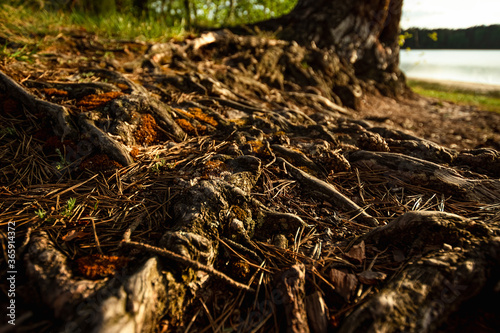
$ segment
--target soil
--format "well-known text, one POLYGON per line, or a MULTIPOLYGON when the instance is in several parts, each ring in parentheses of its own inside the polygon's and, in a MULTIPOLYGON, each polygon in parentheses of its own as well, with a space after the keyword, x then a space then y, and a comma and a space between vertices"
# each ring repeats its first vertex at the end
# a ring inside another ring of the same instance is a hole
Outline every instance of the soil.
MULTIPOLYGON (((455 328, 449 320, 489 292, 495 293, 499 269, 500 115, 468 107, 421 97, 411 93, 397 99, 382 96, 368 83, 359 81, 347 65, 328 51, 258 36, 238 36, 220 31, 160 45, 103 39, 83 31, 63 31, 55 42, 38 53, 31 63, 2 58, 0 89, 0 226, 15 221, 18 270, 18 329, 28 331, 120 331, 124 326, 135 332, 223 330, 254 331, 360 331, 451 332, 455 328)), ((475 322, 497 324, 485 308, 468 325, 475 322)), ((5 291, 7 254, 4 247, 1 288, 5 291)))
POLYGON ((500 149, 500 114, 479 110, 477 107, 457 104, 417 95, 412 98, 395 100, 390 98, 379 96, 368 96, 363 100, 360 112, 353 111, 352 113, 355 118, 369 121, 376 125, 402 130, 453 149, 470 149, 488 147, 500 149))

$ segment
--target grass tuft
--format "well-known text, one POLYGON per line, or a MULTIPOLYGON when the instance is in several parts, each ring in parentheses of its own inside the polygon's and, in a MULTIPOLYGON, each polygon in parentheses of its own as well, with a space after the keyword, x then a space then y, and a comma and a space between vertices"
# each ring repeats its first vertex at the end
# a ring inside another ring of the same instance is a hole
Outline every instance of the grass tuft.
POLYGON ((0 3, 0 58, 13 57, 19 58, 35 52, 40 45, 46 46, 50 45, 62 36, 71 31, 86 31, 107 38, 126 40, 157 42, 165 42, 174 37, 181 38, 185 32, 181 26, 174 27, 168 26, 166 22, 158 17, 140 18, 130 14, 117 13, 108 15, 96 15, 75 11, 69 13, 61 11, 34 10, 24 6, 15 7, 0 3))
POLYGON ((485 90, 460 87, 456 87, 452 85, 442 84, 435 82, 430 82, 418 80, 408 80, 407 83, 410 88, 415 92, 421 95, 439 99, 439 100, 452 102, 458 104, 475 106, 482 110, 490 111, 500 113, 500 90, 485 90))

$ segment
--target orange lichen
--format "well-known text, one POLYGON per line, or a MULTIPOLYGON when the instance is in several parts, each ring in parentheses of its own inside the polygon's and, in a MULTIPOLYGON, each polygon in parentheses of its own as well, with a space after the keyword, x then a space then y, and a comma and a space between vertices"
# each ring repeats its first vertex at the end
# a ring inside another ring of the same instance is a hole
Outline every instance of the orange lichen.
POLYGON ((188 109, 191 113, 193 117, 199 121, 201 121, 209 124, 215 127, 216 126, 218 125, 217 121, 213 118, 205 114, 200 108, 195 108, 193 107, 188 109))
POLYGON ((156 122, 153 116, 149 114, 143 114, 141 118, 140 124, 137 129, 134 133, 136 140, 138 144, 150 145, 155 143, 159 141, 160 136, 159 127, 156 122))
POLYGON ((94 109, 105 104, 110 101, 123 95, 125 94, 121 92, 117 92, 111 91, 113 92, 102 93, 104 94, 98 94, 88 95, 81 99, 77 104, 77 106, 79 106, 83 107, 87 109, 94 109))
POLYGON ((197 125, 196 128, 197 133, 201 135, 204 134, 205 134, 205 133, 207 129, 207 127, 203 125, 197 125))
POLYGON ((174 108, 175 111, 179 113, 188 118, 194 119, 194 116, 190 113, 178 108, 174 108))
POLYGON ((44 92, 43 93, 48 96, 52 96, 63 97, 68 95, 68 92, 66 91, 53 88, 45 88, 41 90, 44 92))
POLYGON ((197 135, 204 134, 206 131, 206 126, 202 125, 193 126, 188 120, 180 118, 176 118, 175 121, 187 134, 192 135, 197 135))
POLYGON ((246 142, 252 147, 253 154, 254 153, 258 155, 265 155, 265 156, 269 155, 269 153, 266 147, 262 141, 252 141, 254 140, 246 142))
POLYGON ((138 155, 139 155, 139 150, 138 148, 134 146, 130 152, 131 157, 135 160, 136 160, 138 155))
POLYGON ((193 125, 188 121, 184 119, 180 118, 176 118, 175 121, 186 133, 191 134, 191 135, 196 134, 196 131, 193 125))
POLYGON ((122 83, 117 83, 116 86, 117 87, 123 91, 123 90, 127 90, 131 88, 127 85, 122 83))
POLYGON ((235 217, 241 221, 244 221, 247 217, 247 212, 240 207, 238 206, 232 206, 231 209, 232 214, 233 212, 234 217, 235 217))
POLYGON ((121 164, 111 159, 105 154, 99 154, 85 160, 80 164, 79 168, 82 170, 88 169, 95 172, 107 171, 119 169, 123 167, 121 164))
POLYGON ((76 260, 77 271, 86 278, 91 279, 97 279, 106 277, 114 274, 118 270, 126 266, 130 259, 124 257, 114 256, 110 256, 98 254, 95 254, 80 258, 76 260))
POLYGON ((221 172, 226 171, 228 170, 227 166, 224 162, 216 160, 212 161, 207 161, 204 165, 203 174, 206 179, 210 176, 219 176, 221 172))

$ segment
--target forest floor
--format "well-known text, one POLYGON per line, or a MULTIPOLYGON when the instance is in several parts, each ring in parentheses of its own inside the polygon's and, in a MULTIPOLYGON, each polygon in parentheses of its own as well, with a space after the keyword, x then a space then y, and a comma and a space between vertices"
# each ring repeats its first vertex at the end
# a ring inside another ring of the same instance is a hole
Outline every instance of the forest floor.
MULTIPOLYGON (((469 255, 489 239, 480 231, 469 229, 472 219, 498 237, 499 207, 500 114, 412 94, 396 99, 365 92, 357 109, 335 105, 316 89, 291 79, 307 77, 308 66, 292 59, 281 69, 291 77, 273 78, 269 63, 279 64, 265 48, 292 49, 297 46, 258 39, 245 40, 223 35, 228 41, 214 41, 206 37, 160 44, 103 39, 81 30, 63 31, 56 41, 21 59, 22 54, 4 53, 0 60, 0 70, 20 86, 9 86, 5 77, 0 83, 0 225, 4 234, 10 221, 16 222, 17 261, 26 274, 17 275, 17 332, 52 331, 66 319, 78 323, 79 318, 60 314, 77 307, 65 296, 43 295, 43 287, 51 292, 60 288, 73 291, 74 280, 97 284, 112 280, 116 271, 144 262, 144 249, 129 240, 185 252, 169 242, 176 231, 202 234, 184 242, 195 243, 200 260, 234 280, 208 281, 192 273, 173 274, 183 297, 164 292, 177 301, 156 310, 153 330, 163 332, 171 330, 218 331, 231 328, 243 331, 276 331, 281 317, 272 310, 270 315, 258 306, 281 284, 274 282, 276 273, 301 261, 305 266, 306 295, 327 309, 327 329, 341 328, 346 317, 370 304, 370 298, 398 279, 401 272, 415 264, 410 259, 419 251, 430 256, 436 248, 457 251, 457 255, 469 255), (382 246, 371 236, 375 226, 390 224, 410 212, 425 210, 462 215, 469 241, 425 239, 429 247, 382 246), (52 256, 65 255, 53 272, 44 272, 36 253, 41 239, 51 244, 52 256), (206 232, 184 215, 199 208, 210 228, 227 219, 216 214, 226 212, 228 224, 206 232), (255 296, 245 296, 241 285, 226 290, 224 284, 235 280, 258 290, 255 296), (207 182, 221 202, 196 201, 208 191, 207 182), (71 126, 44 103, 64 107, 71 126), (424 172, 434 167, 445 175, 435 179, 424 172), (394 158, 401 162, 397 168, 384 163, 394 158), (119 114, 122 106, 131 107, 130 115, 119 114), (29 93, 34 100, 22 100, 22 91, 29 93), (261 230, 252 220, 267 221, 261 230), (421 172, 403 165, 423 165, 421 172), (461 186, 468 182, 475 185, 464 192, 461 186), (119 244, 128 243, 132 250, 128 252, 119 244), (328 194, 318 196, 318 185, 328 194), (204 243, 203 237, 210 240, 211 248, 204 243), (249 233, 239 234, 242 225, 249 233), (287 220, 288 227, 275 222, 287 220), (108 139, 98 136, 108 131, 108 139), (123 117, 116 124, 112 117, 123 117), (90 148, 80 143, 89 141, 90 148), (49 304, 42 310, 39 304, 49 304)), ((482 308, 456 318, 452 310, 438 309, 454 322, 440 322, 433 328, 443 332, 496 331, 499 323, 495 311, 482 308)), ((467 297, 457 296, 458 305, 482 296, 492 274, 485 268, 485 282, 467 297)), ((3 240, 2 267, 7 265, 7 243, 3 240)), ((7 294, 6 270, 2 268, 1 288, 7 294)), ((5 47, 17 48, 6 40, 5 47)))
POLYGON ((412 98, 404 98, 397 100, 379 96, 368 96, 363 100, 362 109, 358 112, 353 112, 354 117, 358 117, 382 125, 399 129, 440 144, 447 147, 457 149, 469 149, 485 147, 500 148, 500 114, 483 110, 475 106, 462 105, 429 97, 424 97, 417 95, 412 98))

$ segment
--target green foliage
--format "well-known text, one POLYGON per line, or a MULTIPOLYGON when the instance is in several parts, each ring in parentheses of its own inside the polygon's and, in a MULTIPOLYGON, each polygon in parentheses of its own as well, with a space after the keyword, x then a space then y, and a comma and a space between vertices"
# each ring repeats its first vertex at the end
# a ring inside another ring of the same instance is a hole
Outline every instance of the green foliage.
POLYGON ((0 59, 8 59, 12 60, 29 62, 33 62, 33 56, 37 51, 37 47, 31 48, 26 45, 17 48, 13 47, 12 48, 8 47, 7 43, 0 48, 0 59))
POLYGON ((398 42, 400 47, 401 47, 405 44, 406 40, 412 38, 413 36, 413 35, 407 32, 403 32, 405 33, 399 35, 399 39, 398 42))
MULTIPOLYGON (((66 201, 66 205, 62 208, 61 215, 68 218, 72 216, 74 208, 75 208, 76 204, 76 200, 75 198, 71 198, 66 201)), ((39 208, 39 209, 35 211, 35 214, 38 218, 43 219, 47 218, 47 213, 43 208, 39 208)), ((48 221, 52 221, 53 219, 54 218, 50 218, 46 220, 48 221)))
POLYGON ((117 37, 129 39, 135 39, 155 41, 165 41, 169 39, 173 36, 182 34, 183 28, 179 26, 175 27, 169 26, 166 22, 161 20, 159 17, 149 16, 141 18, 135 16, 131 13, 124 14, 116 13, 105 15, 88 15, 78 12, 74 12, 70 14, 70 21, 77 25, 87 27, 87 29, 109 37, 117 37))
POLYGON ((36 216, 41 219, 44 219, 46 216, 47 212, 41 208, 36 211, 35 212, 36 216))
MULTIPOLYGON (((277 1, 261 0, 218 0, 209 2, 194 0, 44 0, 0 0, 0 62, 13 61, 33 61, 38 52, 60 39, 61 35, 72 29, 82 29, 104 37, 159 42, 165 42, 174 37, 182 37, 191 26, 216 27, 244 24, 280 16, 290 11, 298 0, 281 0, 277 1)), ((60 167, 65 168, 65 161, 61 159, 60 167)))
POLYGON ((8 42, 7 47, 0 45, 0 59, 10 59, 14 56, 19 60, 30 60, 32 56, 42 48, 57 40, 62 32, 72 29, 84 29, 102 36, 107 37, 158 42, 164 42, 172 38, 183 34, 184 28, 180 25, 173 27, 158 15, 147 15, 141 18, 130 11, 122 13, 117 11, 109 14, 95 14, 77 10, 59 11, 47 10, 47 6, 41 10, 37 10, 31 7, 23 5, 15 7, 0 2, 0 43, 8 42))
POLYGON ((59 161, 56 165, 56 169, 59 170, 61 170, 69 166, 69 162, 66 159, 64 155, 60 150, 61 149, 56 148, 55 150, 58 155, 60 160, 59 161))
POLYGON ((16 132, 15 128, 11 127, 6 127, 4 128, 0 128, 0 137, 7 136, 15 136, 17 132, 16 132))
MULTIPOLYGON (((265 0, 220 0, 210 1, 188 0, 61 0, 38 0, 16 1, 0 0, 0 3, 9 3, 15 6, 20 6, 38 11, 42 10, 68 14, 72 13, 76 14, 74 23, 81 24, 84 16, 98 27, 110 28, 114 35, 118 29, 134 29, 141 21, 147 24, 147 30, 154 30, 152 23, 162 28, 169 27, 187 27, 190 22, 196 26, 207 26, 216 27, 227 25, 250 23, 280 16, 290 11, 295 5, 298 0, 279 0, 275 1, 265 0), (122 16, 124 22, 114 25, 110 22, 122 16), (103 24, 96 23, 97 17, 107 23, 103 24)), ((146 36, 150 35, 142 33, 146 36)))
POLYGON ((66 204, 67 205, 63 208, 62 215, 67 217, 71 217, 73 210, 76 204, 76 200, 75 198, 71 198, 67 200, 66 204))

